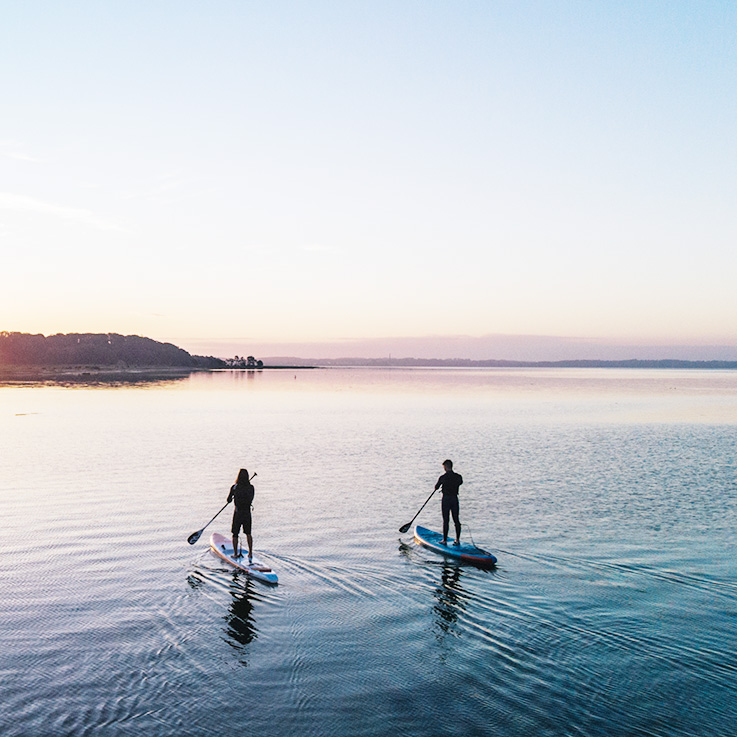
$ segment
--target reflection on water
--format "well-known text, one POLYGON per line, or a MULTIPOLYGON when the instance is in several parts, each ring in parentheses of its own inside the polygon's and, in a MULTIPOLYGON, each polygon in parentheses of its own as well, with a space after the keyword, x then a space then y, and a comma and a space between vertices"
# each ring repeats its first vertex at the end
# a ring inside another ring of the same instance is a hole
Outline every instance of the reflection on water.
POLYGON ((446 562, 442 564, 441 582, 433 591, 436 601, 433 610, 435 616, 435 623, 439 631, 439 636, 446 635, 459 635, 460 631, 457 626, 459 614, 465 610, 465 593, 460 583, 462 572, 460 565, 446 562))
POLYGON ((226 624, 226 638, 230 645, 240 652, 245 652, 246 647, 259 636, 255 625, 254 606, 251 600, 254 583, 247 575, 234 570, 233 575, 233 582, 230 592, 232 598, 227 613, 224 617, 226 624))
POLYGON ((411 554, 415 547, 414 543, 408 543, 401 539, 400 538, 398 545, 398 549, 401 557, 409 561, 411 554))
POLYGON ((5 375, 0 376, 0 387, 55 388, 102 389, 137 388, 174 388, 178 385, 182 386, 190 380, 191 373, 188 369, 181 371, 147 371, 69 372, 57 371, 44 374, 25 374, 20 372, 11 376, 5 375))
POLYGON ((192 590, 196 591, 202 588, 205 584, 204 579, 198 575, 192 573, 187 576, 187 583, 192 590))

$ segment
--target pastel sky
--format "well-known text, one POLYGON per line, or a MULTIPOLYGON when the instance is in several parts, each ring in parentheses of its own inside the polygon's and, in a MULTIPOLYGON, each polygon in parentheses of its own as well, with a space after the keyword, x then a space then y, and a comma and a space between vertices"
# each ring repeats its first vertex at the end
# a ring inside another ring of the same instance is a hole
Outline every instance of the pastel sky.
POLYGON ((426 337, 440 354, 461 336, 477 343, 487 336, 527 336, 602 344, 737 346, 737 4, 729 0, 553 1, 507 0, 351 0, 55 2, 0 0, 0 329, 35 333, 102 332, 145 335, 199 353, 277 355, 290 348, 315 357, 328 343, 415 356, 426 337))

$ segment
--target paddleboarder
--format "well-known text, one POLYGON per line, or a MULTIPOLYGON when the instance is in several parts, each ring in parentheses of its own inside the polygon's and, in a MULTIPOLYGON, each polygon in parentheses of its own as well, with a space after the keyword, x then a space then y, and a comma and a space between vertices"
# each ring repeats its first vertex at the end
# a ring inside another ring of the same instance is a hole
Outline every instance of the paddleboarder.
POLYGON ((254 496, 254 488, 250 481, 249 474, 246 469, 240 469, 235 484, 231 487, 227 501, 234 501, 235 506, 232 523, 232 539, 235 558, 242 558, 242 552, 239 548, 239 533, 242 528, 246 536, 248 548, 248 556, 249 564, 252 560, 253 554, 252 525, 251 506, 254 496))
POLYGON ((441 507, 443 523, 443 531, 442 544, 447 546, 447 537, 449 529, 449 522, 450 516, 452 513, 456 534, 454 545, 460 545, 461 524, 459 517, 459 504, 458 493, 460 485, 464 482, 461 475, 453 471, 453 462, 447 458, 443 463, 444 474, 440 476, 435 486, 435 491, 442 486, 442 496, 441 507))

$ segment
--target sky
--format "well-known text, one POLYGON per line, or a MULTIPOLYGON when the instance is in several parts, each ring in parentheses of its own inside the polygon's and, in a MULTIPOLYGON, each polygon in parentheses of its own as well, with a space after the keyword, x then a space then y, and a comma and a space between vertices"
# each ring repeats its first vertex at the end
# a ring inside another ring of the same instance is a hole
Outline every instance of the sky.
POLYGON ((659 351, 671 357, 737 358, 737 4, 729 0, 554 0, 370 0, 281 0, 9 2, 0 2, 0 330, 37 333, 104 332, 144 335, 205 355, 394 356, 496 358, 644 357, 659 351))

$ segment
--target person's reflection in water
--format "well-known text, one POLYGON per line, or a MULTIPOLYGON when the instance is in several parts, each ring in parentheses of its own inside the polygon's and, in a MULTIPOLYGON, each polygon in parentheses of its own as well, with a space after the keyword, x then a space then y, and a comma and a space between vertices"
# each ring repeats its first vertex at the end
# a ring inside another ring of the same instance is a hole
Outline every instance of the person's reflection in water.
POLYGON ((253 606, 251 599, 253 582, 246 576, 241 576, 234 571, 234 584, 231 588, 232 601, 225 616, 227 626, 225 631, 227 640, 236 650, 243 652, 252 641, 259 635, 254 623, 253 606))
POLYGON ((436 616, 435 623, 438 639, 442 640, 447 635, 459 636, 461 632, 457 625, 459 614, 465 610, 465 592, 460 584, 461 572, 461 566, 448 563, 444 563, 442 567, 441 584, 435 588, 434 595, 437 600, 432 610, 436 616))

